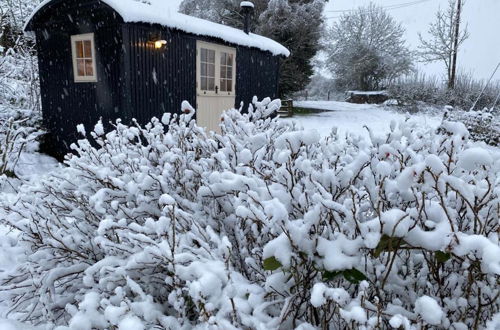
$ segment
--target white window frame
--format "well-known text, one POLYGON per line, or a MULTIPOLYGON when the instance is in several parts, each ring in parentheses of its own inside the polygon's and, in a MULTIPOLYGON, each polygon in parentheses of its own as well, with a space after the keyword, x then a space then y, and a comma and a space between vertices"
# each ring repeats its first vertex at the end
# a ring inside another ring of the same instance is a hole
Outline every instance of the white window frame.
POLYGON ((94 33, 87 33, 85 34, 71 35, 71 43, 72 55, 73 69, 74 81, 78 83, 79 82, 97 82, 96 60, 95 51, 95 44, 94 33), (89 76, 79 76, 78 73, 77 61, 76 46, 77 41, 90 41, 91 45, 91 55, 92 63, 93 75, 89 76))
POLYGON ((237 49, 225 46, 201 41, 197 41, 197 48, 196 69, 197 71, 196 76, 197 94, 204 96, 235 96, 236 80, 236 50, 237 49), (215 51, 215 87, 216 85, 219 92, 202 90, 201 87, 201 50, 202 48, 211 50, 215 51), (222 52, 229 54, 232 54, 233 59, 232 72, 232 88, 231 92, 221 92, 220 88, 221 74, 221 66, 220 61, 222 52))

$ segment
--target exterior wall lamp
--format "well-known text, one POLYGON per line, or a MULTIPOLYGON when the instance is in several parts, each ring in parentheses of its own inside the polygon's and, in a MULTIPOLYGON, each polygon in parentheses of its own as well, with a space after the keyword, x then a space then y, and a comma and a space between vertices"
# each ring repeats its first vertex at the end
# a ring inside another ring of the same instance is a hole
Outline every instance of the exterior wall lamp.
POLYGON ((160 49, 167 44, 167 41, 165 40, 156 40, 155 42, 154 40, 154 45, 155 49, 160 49))
POLYGON ((152 47, 155 49, 161 49, 167 45, 167 41, 165 37, 166 36, 163 36, 161 32, 154 32, 149 34, 147 41, 147 42, 151 48, 152 47))

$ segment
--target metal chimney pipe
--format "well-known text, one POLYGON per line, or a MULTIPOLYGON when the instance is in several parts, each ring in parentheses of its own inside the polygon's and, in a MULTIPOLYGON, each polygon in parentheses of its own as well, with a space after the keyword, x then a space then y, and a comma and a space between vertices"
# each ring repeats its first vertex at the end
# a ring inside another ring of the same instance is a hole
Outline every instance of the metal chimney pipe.
POLYGON ((247 34, 251 33, 250 32, 250 17, 254 9, 254 4, 250 1, 242 1, 240 4, 242 14, 244 17, 244 32, 247 34))

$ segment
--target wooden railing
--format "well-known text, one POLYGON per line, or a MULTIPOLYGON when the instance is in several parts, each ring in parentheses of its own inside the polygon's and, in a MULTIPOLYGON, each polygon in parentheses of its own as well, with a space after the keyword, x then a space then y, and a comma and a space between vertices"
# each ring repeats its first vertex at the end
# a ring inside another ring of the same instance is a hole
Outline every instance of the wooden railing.
POLYGON ((281 117, 292 117, 293 115, 293 100, 284 100, 283 99, 281 108, 278 112, 278 113, 280 116, 281 117))

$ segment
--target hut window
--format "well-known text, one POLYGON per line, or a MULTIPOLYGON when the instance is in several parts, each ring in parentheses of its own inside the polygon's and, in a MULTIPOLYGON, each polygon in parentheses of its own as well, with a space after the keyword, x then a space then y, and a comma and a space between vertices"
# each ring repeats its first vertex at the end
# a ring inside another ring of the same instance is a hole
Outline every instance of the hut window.
POLYGON ((94 36, 93 32, 88 34, 80 34, 71 36, 73 66, 75 82, 97 82, 95 57, 94 36))

